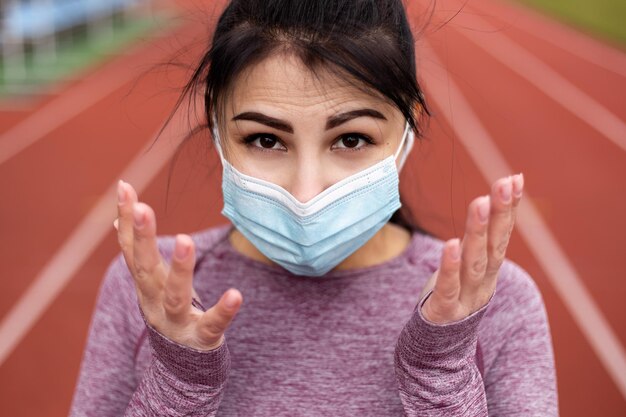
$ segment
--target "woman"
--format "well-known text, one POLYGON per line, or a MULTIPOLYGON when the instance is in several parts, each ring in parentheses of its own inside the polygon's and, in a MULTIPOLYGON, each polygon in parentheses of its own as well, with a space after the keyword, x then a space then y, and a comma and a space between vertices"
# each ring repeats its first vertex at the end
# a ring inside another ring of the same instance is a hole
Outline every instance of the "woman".
POLYGON ((523 187, 522 174, 497 180, 489 193, 470 202, 464 238, 444 242, 413 227, 406 213, 400 210, 398 175, 428 112, 416 76, 413 38, 400 0, 233 0, 222 14, 212 40, 185 93, 203 92, 207 122, 223 166, 224 214, 233 224, 191 234, 157 238, 154 211, 139 200, 131 185, 120 181, 117 226, 122 253, 110 266, 99 295, 72 408, 72 415, 125 416, 354 416, 474 416, 501 415, 550 416, 558 415, 553 357, 549 328, 541 295, 528 273, 504 257, 523 187))

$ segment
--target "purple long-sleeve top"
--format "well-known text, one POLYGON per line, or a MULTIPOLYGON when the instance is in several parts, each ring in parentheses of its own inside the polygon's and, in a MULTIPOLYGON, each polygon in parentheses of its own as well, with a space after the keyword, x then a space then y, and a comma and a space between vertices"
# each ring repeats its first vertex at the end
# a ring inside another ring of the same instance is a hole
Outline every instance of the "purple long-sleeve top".
MULTIPOLYGON (((554 358, 548 321, 542 297, 532 278, 519 266, 506 259, 500 270, 496 291, 486 306, 461 321, 440 325, 428 322, 421 313, 421 307, 432 291, 417 299, 429 278, 439 266, 443 241, 415 231, 409 245, 400 256, 381 264, 353 270, 332 271, 322 278, 298 277, 281 268, 250 259, 236 251, 228 240, 229 225, 193 233, 197 254, 194 288, 205 307, 212 306, 229 287, 240 289, 245 301, 225 334, 225 343, 211 351, 198 351, 169 340, 145 323, 137 302, 133 280, 121 255, 110 264, 100 289, 71 410, 71 416, 371 416, 558 416, 554 358)), ((159 248, 165 260, 170 261, 175 240, 171 235, 159 237, 159 248)))

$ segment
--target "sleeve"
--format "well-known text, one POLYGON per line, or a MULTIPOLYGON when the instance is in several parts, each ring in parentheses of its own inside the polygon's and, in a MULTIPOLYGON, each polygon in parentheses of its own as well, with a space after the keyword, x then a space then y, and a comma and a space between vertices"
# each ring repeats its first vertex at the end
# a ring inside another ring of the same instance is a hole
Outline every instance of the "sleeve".
POLYGON ((128 314, 135 308, 134 286, 124 276, 124 271, 128 269, 121 254, 111 262, 101 285, 93 314, 70 413, 71 417, 96 416, 122 416, 137 384, 134 375, 134 353, 136 338, 136 323, 132 323, 132 314, 128 314))
POLYGON ((148 329, 148 336, 154 359, 144 375, 140 385, 134 393, 124 416, 128 417, 175 416, 186 416, 193 417, 216 416, 230 368, 230 358, 226 340, 216 349, 209 351, 200 351, 177 343, 169 339, 145 322, 148 329))
POLYGON ((225 341, 218 349, 207 351, 197 351, 168 339, 142 320, 142 315, 137 302, 134 285, 121 254, 111 264, 102 283, 91 325, 70 413, 71 417, 96 416, 100 417, 139 416, 214 416, 220 403, 230 367, 230 355, 225 341), (136 343, 140 333, 147 326, 148 338, 152 351, 152 360, 139 383, 135 378, 135 355, 136 343))
POLYGON ((420 416, 456 417, 469 416, 473 417, 488 416, 486 394, 482 378, 474 360, 478 335, 478 327, 495 294, 493 294, 487 304, 469 316, 457 322, 440 325, 428 322, 421 313, 422 306, 432 293, 432 288, 418 304, 412 316, 401 332, 395 349, 394 362, 400 397, 403 404, 405 415, 409 417, 420 416))
POLYGON ((512 301, 515 306, 523 310, 516 312, 515 326, 511 327, 485 379, 489 413, 490 417, 520 415, 551 417, 559 415, 553 347, 546 309, 540 292, 532 278, 522 268, 516 268, 516 295, 512 301))

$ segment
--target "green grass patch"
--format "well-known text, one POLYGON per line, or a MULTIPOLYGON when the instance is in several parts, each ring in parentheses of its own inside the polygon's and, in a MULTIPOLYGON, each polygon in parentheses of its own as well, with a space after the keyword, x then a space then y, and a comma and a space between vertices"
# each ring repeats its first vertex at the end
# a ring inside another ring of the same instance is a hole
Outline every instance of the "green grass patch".
POLYGON ((33 47, 27 47, 22 60, 18 61, 0 62, 0 96, 35 93, 47 85, 69 77, 89 67, 96 65, 140 39, 150 34, 155 29, 162 29, 170 24, 172 20, 166 15, 122 20, 118 17, 97 27, 80 27, 58 35, 54 53, 34 53, 33 47))
POLYGON ((622 47, 626 46, 626 1, 622 0, 516 0, 519 2, 524 3, 545 11, 548 14, 567 23, 600 36, 611 42, 621 45, 622 47))

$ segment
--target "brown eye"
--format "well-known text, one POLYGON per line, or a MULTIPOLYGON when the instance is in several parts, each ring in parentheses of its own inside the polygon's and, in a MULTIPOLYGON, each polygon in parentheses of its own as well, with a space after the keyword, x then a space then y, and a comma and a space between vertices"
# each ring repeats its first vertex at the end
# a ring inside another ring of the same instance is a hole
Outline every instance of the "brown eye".
POLYGON ((260 138, 259 139, 259 143, 263 148, 270 149, 274 147, 278 141, 274 138, 266 137, 262 137, 260 138))
POLYGON ((360 138, 353 136, 346 136, 341 139, 342 145, 347 148, 354 148, 359 145, 360 138))
POLYGON ((264 150, 281 151, 287 151, 286 147, 282 144, 278 138, 273 135, 269 134, 255 134, 244 138, 244 142, 250 146, 264 150))
POLYGON ((340 136, 333 146, 336 149, 340 149, 359 150, 366 147, 366 146, 374 144, 374 143, 371 139, 364 135, 356 133, 351 133, 340 136))

